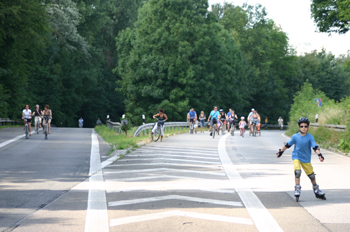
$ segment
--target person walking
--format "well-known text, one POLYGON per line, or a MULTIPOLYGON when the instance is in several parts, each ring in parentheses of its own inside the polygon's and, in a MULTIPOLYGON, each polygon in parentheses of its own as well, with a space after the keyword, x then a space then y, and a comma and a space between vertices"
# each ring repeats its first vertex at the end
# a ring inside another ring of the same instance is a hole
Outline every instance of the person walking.
POLYGON ((79 128, 83 128, 84 119, 83 121, 82 117, 78 120, 79 126, 79 128))
POLYGON ((278 125, 279 125, 281 130, 283 130, 283 120, 280 116, 278 120, 278 125))
POLYGON ((268 126, 268 117, 266 115, 265 122, 265 127, 267 130, 268 126))
POLYGON ((315 120, 317 124, 318 122, 318 116, 320 115, 316 114, 315 116, 315 120))

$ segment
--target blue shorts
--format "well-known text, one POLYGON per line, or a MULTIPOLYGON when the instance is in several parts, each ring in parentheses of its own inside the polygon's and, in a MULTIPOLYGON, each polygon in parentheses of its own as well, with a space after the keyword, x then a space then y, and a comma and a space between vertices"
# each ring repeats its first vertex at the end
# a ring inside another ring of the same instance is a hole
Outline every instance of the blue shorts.
POLYGON ((205 127, 205 121, 203 120, 204 121, 200 121, 200 127, 205 127))

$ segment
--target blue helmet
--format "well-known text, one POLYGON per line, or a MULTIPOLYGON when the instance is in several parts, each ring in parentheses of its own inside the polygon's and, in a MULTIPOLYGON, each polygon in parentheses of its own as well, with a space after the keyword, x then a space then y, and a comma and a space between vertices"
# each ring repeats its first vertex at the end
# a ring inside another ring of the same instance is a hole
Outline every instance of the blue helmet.
POLYGON ((308 126, 310 123, 309 119, 305 117, 301 117, 298 121, 298 123, 299 127, 301 123, 306 123, 308 126))

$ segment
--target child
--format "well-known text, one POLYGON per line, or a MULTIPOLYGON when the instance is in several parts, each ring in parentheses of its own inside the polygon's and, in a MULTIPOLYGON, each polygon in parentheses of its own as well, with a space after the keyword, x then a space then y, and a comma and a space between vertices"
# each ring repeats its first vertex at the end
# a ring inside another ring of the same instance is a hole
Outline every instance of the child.
POLYGON ((316 143, 313 136, 308 133, 308 128, 310 123, 308 119, 303 117, 298 120, 298 123, 300 132, 292 136, 292 137, 285 145, 277 154, 277 158, 280 158, 285 150, 289 148, 293 145, 295 145, 292 157, 294 165, 295 177, 295 192, 294 194, 297 202, 300 196, 301 188, 300 184, 301 166, 310 179, 313 185, 313 189, 316 197, 321 199, 326 200, 324 192, 320 190, 316 182, 315 176, 311 162, 311 147, 317 153, 320 160, 322 163, 324 160, 324 158, 320 152, 320 149, 316 143))
POLYGON ((241 120, 239 123, 240 132, 240 136, 244 137, 245 130, 244 130, 246 123, 244 119, 246 118, 243 116, 242 115, 241 120))

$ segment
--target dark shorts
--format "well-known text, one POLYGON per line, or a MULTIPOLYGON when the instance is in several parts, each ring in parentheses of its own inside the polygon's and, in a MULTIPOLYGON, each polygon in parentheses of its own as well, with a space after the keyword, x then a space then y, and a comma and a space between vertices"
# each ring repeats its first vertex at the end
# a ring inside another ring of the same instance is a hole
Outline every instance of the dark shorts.
POLYGON ((31 123, 32 121, 32 119, 24 119, 27 120, 28 123, 31 123))

